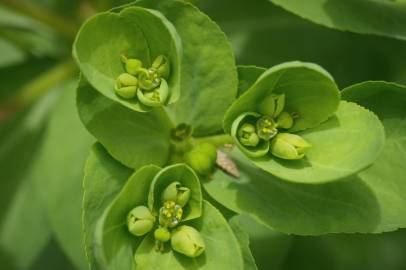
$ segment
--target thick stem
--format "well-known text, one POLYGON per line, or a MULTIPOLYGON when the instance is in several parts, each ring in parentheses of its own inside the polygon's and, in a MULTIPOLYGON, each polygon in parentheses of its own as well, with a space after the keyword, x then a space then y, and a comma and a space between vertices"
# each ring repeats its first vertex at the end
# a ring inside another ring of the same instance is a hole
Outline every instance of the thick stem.
POLYGON ((35 5, 30 3, 17 0, 2 0, 2 3, 17 11, 45 24, 52 29, 61 34, 70 40, 74 39, 78 30, 79 26, 71 22, 67 19, 65 19, 57 14, 53 13, 53 12, 42 7, 41 8, 35 5))

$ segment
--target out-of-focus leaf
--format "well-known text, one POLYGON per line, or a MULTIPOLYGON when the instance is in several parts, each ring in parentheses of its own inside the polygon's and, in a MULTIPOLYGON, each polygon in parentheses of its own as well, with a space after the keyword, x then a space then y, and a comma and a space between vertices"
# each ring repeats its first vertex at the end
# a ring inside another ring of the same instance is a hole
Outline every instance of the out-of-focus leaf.
MULTIPOLYGON (((399 230, 399 231, 382 234, 368 235, 357 234, 337 235, 331 235, 319 237, 292 237, 292 242, 290 250, 285 260, 283 269, 288 270, 314 270, 316 264, 318 269, 343 270, 357 270, 361 269, 376 270, 403 270, 406 264, 406 259, 403 252, 406 248, 406 230, 399 230)), ((267 270, 272 268, 263 268, 267 270)))
POLYGON ((259 269, 263 269, 282 270, 291 245, 291 236, 286 235, 275 231, 270 228, 259 223, 247 215, 236 215, 229 222, 242 229, 249 237, 249 243, 252 254, 259 269))
POLYGON ((38 197, 31 174, 32 164, 35 160, 39 149, 42 146, 44 130, 46 125, 47 116, 55 100, 55 93, 50 93, 29 108, 15 115, 6 122, 0 125, 0 203, 3 209, 0 213, 0 254, 2 266, 18 269, 28 269, 35 260, 49 240, 49 231, 42 203, 38 197))
POLYGON ((36 159, 32 173, 37 185, 37 189, 46 207, 47 215, 52 231, 66 253, 71 260, 78 269, 86 269, 87 265, 83 248, 81 220, 81 207, 82 195, 81 184, 83 176, 84 163, 93 140, 82 125, 76 112, 75 99, 75 90, 76 84, 73 80, 63 88, 63 92, 56 103, 55 108, 52 114, 42 149, 36 159))
MULTIPOLYGON (((0 227, 0 248, 1 252, 5 252, 13 262, 16 269, 29 269, 40 254, 42 250, 47 244, 50 238, 50 229, 47 222, 45 210, 40 199, 36 191, 35 183, 28 176, 19 187, 4 218, 0 227)), ((2 267, 8 267, 3 264, 2 267)))
MULTIPOLYGON (((248 1, 242 0, 207 0, 205 1, 197 1, 198 6, 218 23, 230 39, 239 64, 268 67, 287 61, 298 60, 317 63, 329 71, 340 86, 346 86, 358 82, 368 80, 382 80, 404 82, 406 69, 403 61, 406 57, 406 43, 399 40, 369 35, 362 35, 329 29, 300 18, 272 4, 267 0, 252 0, 248 1)), ((301 1, 305 4, 309 1, 301 1)))
POLYGON ((20 49, 12 44, 8 41, 2 38, 0 38, 0 50, 1 54, 0 63, 0 69, 8 66, 13 65, 20 63, 26 58, 26 54, 20 49))
POLYGON ((299 0, 269 0, 272 2, 299 16, 328 27, 335 28, 340 30, 349 31, 366 34, 373 34, 386 36, 406 40, 406 3, 392 1, 360 0, 309 0, 305 1, 299 0))

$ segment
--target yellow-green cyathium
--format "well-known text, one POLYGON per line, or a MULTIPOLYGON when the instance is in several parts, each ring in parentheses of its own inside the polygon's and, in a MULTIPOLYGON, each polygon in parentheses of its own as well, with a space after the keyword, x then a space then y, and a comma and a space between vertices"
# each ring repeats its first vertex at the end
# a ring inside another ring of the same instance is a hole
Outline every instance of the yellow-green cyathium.
POLYGON ((120 57, 124 65, 125 73, 120 74, 117 78, 116 81, 115 91, 117 95, 124 99, 133 99, 135 98, 142 104, 149 107, 159 107, 165 105, 169 95, 169 87, 167 81, 169 79, 170 71, 170 66, 169 59, 163 55, 156 57, 150 68, 145 68, 140 60, 133 58, 128 58, 124 55, 120 57))
POLYGON ((302 159, 305 155, 306 151, 312 146, 298 135, 288 133, 287 130, 291 128, 294 123, 294 118, 298 116, 293 112, 285 111, 285 106, 286 98, 284 94, 271 94, 264 99, 259 105, 256 112, 247 112, 242 114, 234 120, 232 127, 232 131, 239 147, 244 153, 251 157, 262 157, 270 153, 275 156, 282 159, 293 160, 302 159))

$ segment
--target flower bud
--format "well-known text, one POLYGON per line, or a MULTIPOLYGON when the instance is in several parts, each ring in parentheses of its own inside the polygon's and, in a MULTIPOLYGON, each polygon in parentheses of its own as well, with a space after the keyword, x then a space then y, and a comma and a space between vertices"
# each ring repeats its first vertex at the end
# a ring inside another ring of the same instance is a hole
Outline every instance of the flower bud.
POLYGON ((137 91, 137 96, 140 102, 146 106, 157 107, 164 105, 168 97, 169 91, 167 82, 163 79, 161 79, 161 82, 160 87, 155 89, 151 91, 145 91, 141 90, 137 91))
POLYGON ((174 250, 180 253, 192 258, 197 257, 203 253, 205 249, 205 244, 200 234, 197 230, 192 227, 185 225, 183 225, 178 228, 172 233, 171 241, 171 245, 174 250))
POLYGON ((130 86, 137 86, 138 84, 138 79, 132 75, 127 73, 121 73, 116 80, 116 87, 118 88, 130 86))
POLYGON ((297 135, 288 133, 280 133, 272 140, 270 148, 272 154, 277 157, 290 160, 300 159, 304 157, 305 152, 312 146, 301 137, 297 135))
POLYGON ((259 141, 259 138, 257 134, 256 135, 256 130, 254 125, 247 123, 245 123, 238 129, 237 133, 238 139, 242 145, 250 147, 254 147, 258 145, 259 141))
POLYGON ((183 207, 186 205, 190 198, 191 193, 190 189, 186 187, 182 187, 180 183, 178 182, 174 182, 169 185, 166 188, 163 192, 161 196, 161 200, 163 203, 167 201, 173 201, 177 204, 183 207))
POLYGON ((137 75, 142 67, 142 63, 140 60, 136 59, 129 59, 123 55, 122 55, 121 59, 124 64, 125 64, 125 68, 126 72, 132 75, 137 75))
POLYGON ((264 115, 270 116, 274 118, 275 118, 281 113, 285 106, 285 95, 283 94, 271 94, 265 98, 259 106, 258 108, 258 112, 264 115))
POLYGON ((266 115, 266 116, 261 117, 256 123, 257 133, 259 137, 260 138, 268 141, 269 140, 275 136, 278 132, 277 127, 276 129, 276 124, 273 119, 272 117, 266 115))
POLYGON ((128 87, 123 87, 119 88, 115 87, 115 91, 117 95, 123 98, 128 99, 134 98, 137 92, 137 87, 135 86, 126 86, 128 87))
POLYGON ((163 227, 158 227, 154 232, 154 236, 155 240, 159 241, 160 242, 166 242, 170 240, 171 236, 171 234, 167 228, 163 227))
POLYGON ((167 57, 163 55, 159 55, 154 61, 152 65, 152 68, 154 68, 159 76, 164 78, 167 79, 168 79, 170 70, 170 66, 169 61, 167 57))
POLYGON ((149 69, 141 68, 139 71, 138 77, 139 81, 139 87, 144 90, 149 91, 156 88, 160 85, 161 81, 161 79, 158 75, 155 69, 151 68, 149 69))
POLYGON ((176 204, 174 201, 166 201, 160 209, 159 212, 159 224, 164 227, 167 227, 172 228, 178 225, 182 218, 183 214, 183 210, 181 206, 176 204))
POLYGON ((277 126, 281 128, 288 129, 292 127, 293 125, 293 117, 287 112, 282 112, 278 117, 277 122, 277 126))
POLYGON ((196 172, 201 175, 206 175, 210 174, 213 170, 216 162, 217 154, 217 150, 215 146, 209 143, 202 143, 196 145, 188 152, 184 155, 185 162, 196 172))
POLYGON ((154 226, 155 218, 147 207, 143 206, 138 206, 131 210, 127 216, 127 223, 128 229, 130 233, 136 236, 141 236, 149 232, 153 227, 154 226))

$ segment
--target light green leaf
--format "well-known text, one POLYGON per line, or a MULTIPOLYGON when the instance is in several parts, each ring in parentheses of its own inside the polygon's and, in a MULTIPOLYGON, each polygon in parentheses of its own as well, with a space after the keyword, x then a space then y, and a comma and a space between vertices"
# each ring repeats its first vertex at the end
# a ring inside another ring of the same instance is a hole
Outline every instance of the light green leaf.
POLYGON ((0 68, 2 68, 20 63, 25 60, 27 56, 21 49, 16 46, 15 46, 8 41, 3 38, 0 38, 0 51, 2 52, 2 56, 0 60, 0 68))
POLYGON ((73 53, 83 74, 93 87, 108 98, 136 111, 145 111, 150 109, 141 106, 137 99, 127 100, 119 98, 115 93, 114 88, 116 79, 120 74, 124 72, 124 67, 121 61, 121 55, 139 59, 143 62, 143 66, 150 67, 154 58, 160 55, 164 55, 168 57, 171 65, 171 73, 168 80, 170 95, 168 99, 168 103, 173 103, 179 98, 180 90, 180 77, 181 47, 180 40, 173 25, 159 12, 147 9, 136 7, 131 7, 122 10, 120 13, 104 12, 97 15, 88 20, 82 27, 77 36, 74 46, 73 53))
POLYGON ((82 125, 76 112, 75 101, 75 88, 76 82, 72 81, 62 87, 62 93, 55 104, 55 108, 52 112, 48 127, 41 150, 36 157, 33 166, 32 176, 35 180, 40 197, 46 207, 47 215, 52 231, 62 248, 78 269, 82 269, 86 268, 86 261, 83 249, 81 218, 81 205, 82 197, 81 180, 83 177, 83 167, 91 145, 95 139, 90 137, 82 125))
POLYGON ((149 164, 164 165, 168 159, 169 151, 170 124, 164 112, 159 109, 146 113, 141 113, 135 112, 111 100, 106 98, 95 90, 82 78, 77 93, 77 104, 80 117, 83 123, 86 127, 108 151, 112 156, 125 165, 131 168, 139 168, 144 165, 149 164))
POLYGON ((331 181, 347 177, 366 168, 374 162, 380 153, 383 147, 385 139, 384 130, 382 125, 378 118, 371 112, 354 103, 342 101, 335 115, 325 122, 314 128, 297 133, 313 146, 306 153, 305 158, 298 160, 285 160, 268 156, 252 160, 257 166, 269 172, 278 177, 288 180, 301 183, 319 183, 331 181))
POLYGON ((232 122, 241 114, 245 112, 256 112, 261 102, 264 98, 272 93, 277 94, 285 94, 286 98, 286 102, 285 109, 289 112, 298 114, 299 118, 295 120, 294 126, 288 131, 292 132, 314 127, 328 119, 337 109, 340 98, 340 94, 335 83, 329 74, 319 66, 311 63, 293 62, 288 62, 273 67, 264 72, 258 79, 255 84, 235 101, 227 111, 223 121, 225 131, 230 134, 232 122))
POLYGON ((386 140, 384 148, 381 154, 373 165, 369 168, 359 173, 357 177, 367 184, 370 189, 374 192, 381 207, 381 226, 383 230, 393 230, 400 227, 406 227, 406 219, 404 215, 406 203, 406 185, 405 181, 406 163, 406 123, 406 87, 398 84, 382 82, 365 82, 348 87, 343 90, 343 97, 347 100, 357 102, 376 113, 384 125, 386 134, 386 140))
POLYGON ((243 213, 249 215, 258 221, 278 231, 290 234, 313 235, 342 232, 372 232, 383 231, 389 229, 384 224, 388 222, 384 220, 381 226, 381 211, 393 211, 389 209, 380 209, 376 196, 380 196, 385 199, 386 195, 378 192, 374 193, 363 181, 356 177, 345 181, 339 181, 318 185, 311 185, 288 182, 277 178, 261 170, 250 164, 242 153, 236 149, 230 154, 242 175, 238 180, 218 169, 213 176, 213 180, 204 183, 204 187, 211 197, 228 208, 238 213, 243 213))
POLYGON ((182 92, 179 101, 169 107, 169 112, 176 123, 186 123, 193 126, 195 135, 200 136, 212 134, 221 130, 221 119, 225 112, 236 96, 237 90, 237 76, 235 62, 233 54, 227 38, 215 22, 214 22, 206 15, 190 4, 182 1, 173 1, 150 0, 137 2, 137 5, 158 9, 175 27, 182 41, 183 49, 181 73, 182 80, 181 83, 182 92))
POLYGON ((255 82, 266 70, 265 68, 253 66, 238 66, 238 70, 237 68, 238 74, 238 96, 240 96, 248 90, 255 82))
POLYGON ((120 192, 106 211, 105 215, 99 220, 100 225, 100 230, 96 230, 96 242, 101 245, 101 255, 108 269, 133 269, 133 255, 136 249, 144 237, 134 237, 128 230, 126 221, 128 213, 135 207, 140 206, 146 206, 148 201, 148 191, 155 175, 159 172, 160 168, 153 165, 147 165, 136 171, 128 180, 120 192))
POLYGON ((133 171, 122 165, 111 157, 103 147, 99 144, 95 144, 92 149, 87 160, 85 168, 85 174, 83 182, 84 195, 83 196, 83 216, 82 214, 85 239, 85 247, 87 256, 91 269, 98 269, 95 257, 95 242, 94 238, 97 221, 101 218, 106 209, 111 203, 115 197, 124 185, 133 171))
POLYGON ((388 1, 364 0, 360 1, 346 0, 311 0, 307 1, 297 0, 286 1, 282 0, 270 0, 270 1, 299 16, 325 26, 342 30, 366 34, 373 34, 386 36, 406 40, 406 4, 401 2, 388 1))
POLYGON ((200 233, 205 243, 206 249, 201 255, 195 258, 190 258, 175 252, 171 250, 169 246, 166 246, 167 251, 163 253, 159 253, 155 251, 155 243, 152 234, 146 237, 137 250, 135 254, 136 270, 157 270, 168 269, 175 270, 179 269, 198 270, 228 269, 239 270, 243 270, 244 268, 242 255, 235 235, 219 211, 204 200, 202 216, 198 219, 187 222, 187 224, 197 229, 200 233))
POLYGON ((202 196, 199 178, 196 174, 190 167, 185 164, 176 164, 164 168, 156 175, 153 181, 149 190, 148 200, 148 204, 149 208, 154 210, 154 211, 158 212, 161 204, 161 195, 165 188, 170 184, 175 181, 180 182, 182 186, 189 188, 191 192, 190 198, 186 206, 183 208, 184 212, 182 222, 200 217, 202 213, 202 196))
POLYGON ((244 261, 244 270, 258 270, 256 264, 250 249, 250 243, 249 236, 239 223, 237 217, 239 216, 234 216, 234 217, 230 219, 229 224, 233 231, 240 245, 240 246, 244 261))

